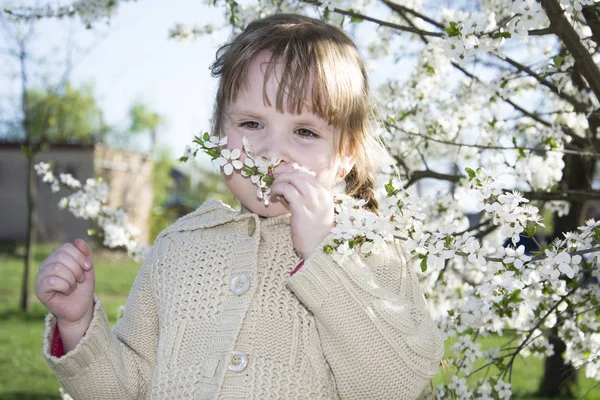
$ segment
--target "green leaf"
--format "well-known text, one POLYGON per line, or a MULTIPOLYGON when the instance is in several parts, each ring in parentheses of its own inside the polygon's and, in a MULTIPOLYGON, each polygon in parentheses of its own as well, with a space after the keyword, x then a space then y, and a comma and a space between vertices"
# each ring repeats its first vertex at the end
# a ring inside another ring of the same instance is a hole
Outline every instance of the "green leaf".
MULTIPOLYGON (((364 21, 363 20, 363 19, 359 17, 353 16, 351 16, 351 22, 359 23, 364 21)), ((349 10, 350 13, 357 13, 357 11, 351 8, 349 10)))
POLYGON ((424 272, 427 270, 427 256, 426 256, 422 258, 420 264, 421 271, 424 272))
POLYGON ((470 180, 475 179, 476 175, 476 172, 472 169, 466 166, 465 171, 468 175, 470 179, 470 180))
POLYGON ((450 248, 450 247, 454 241, 454 238, 451 236, 447 236, 445 240, 445 248, 450 248))
POLYGON ((188 158, 189 157, 183 156, 179 158, 178 161, 181 162, 187 162, 188 158))
POLYGON ((559 68, 560 68, 564 61, 564 57, 558 55, 554 57, 553 56, 553 61, 556 67, 559 68))
POLYGON ((328 244, 323 246, 323 251, 327 254, 331 254, 333 251, 334 250, 332 246, 328 244))
POLYGON ((493 39, 504 38, 506 38, 507 39, 512 37, 511 33, 506 31, 504 32, 499 32, 492 35, 489 36, 493 39))
POLYGON ((460 35, 460 30, 457 26, 457 23, 453 21, 451 21, 448 26, 444 28, 449 37, 452 37, 460 35))
POLYGON ((549 145, 553 149, 555 149, 559 147, 558 144, 554 138, 548 137, 546 138, 544 138, 543 143, 549 145))
POLYGON ((424 65, 424 67, 427 72, 429 76, 431 76, 435 75, 435 71, 433 67, 432 68, 428 61, 424 65))
POLYGON ((387 184, 385 184, 385 188, 387 193, 387 196, 390 197, 396 194, 396 191, 392 183, 393 181, 391 177, 387 184))
POLYGON ((329 19, 330 12, 329 7, 325 7, 323 17, 323 19, 326 23, 329 19))
POLYGON ((208 141, 210 140, 210 136, 208 132, 205 132, 203 135, 203 141, 208 141))
POLYGON ((90 236, 92 236, 96 234, 97 233, 95 229, 90 229, 92 228, 88 229, 87 230, 87 234, 90 236))

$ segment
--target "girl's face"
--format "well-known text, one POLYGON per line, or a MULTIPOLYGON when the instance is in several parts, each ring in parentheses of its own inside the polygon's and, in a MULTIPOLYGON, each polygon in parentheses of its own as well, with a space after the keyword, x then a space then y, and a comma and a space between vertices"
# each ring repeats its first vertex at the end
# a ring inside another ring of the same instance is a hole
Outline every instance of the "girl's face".
MULTIPOLYGON (((258 54, 250 65, 246 84, 239 92, 235 101, 226 107, 222 125, 224 135, 228 137, 227 148, 242 148, 242 138, 246 137, 250 143, 252 156, 260 156, 270 159, 274 157, 282 160, 274 173, 293 169, 292 164, 297 163, 316 173, 316 179, 327 188, 332 188, 338 173, 342 168, 348 172, 351 165, 351 159, 347 157, 338 157, 337 152, 340 133, 325 120, 305 109, 298 115, 278 112, 275 107, 276 92, 278 88, 277 71, 271 74, 267 83, 266 92, 272 106, 266 105, 263 96, 264 72, 272 54, 266 51, 258 54)), ((270 217, 290 213, 283 201, 271 196, 269 206, 256 196, 256 187, 249 178, 243 177, 239 170, 230 175, 223 175, 227 185, 245 208, 261 216, 270 217)), ((246 157, 242 152, 241 161, 246 157)))

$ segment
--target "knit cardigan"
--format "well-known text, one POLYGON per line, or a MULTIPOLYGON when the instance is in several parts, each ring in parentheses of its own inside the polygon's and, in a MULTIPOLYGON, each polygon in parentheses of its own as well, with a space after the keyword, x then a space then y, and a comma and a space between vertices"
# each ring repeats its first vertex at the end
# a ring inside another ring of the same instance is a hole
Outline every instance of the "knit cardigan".
POLYGON ((304 261, 304 265, 290 277, 290 271, 301 261, 293 248, 289 215, 264 219, 252 213, 237 212, 219 202, 210 201, 159 234, 134 283, 126 304, 124 315, 111 331, 101 300, 96 296, 93 317, 86 334, 75 348, 60 358, 52 355, 50 347, 56 318, 48 314, 44 336, 43 355, 61 383, 74 399, 398 399, 416 399, 438 370, 443 351, 441 335, 430 317, 421 288, 400 244, 389 246, 381 254, 362 257, 355 255, 338 262, 322 250, 322 245, 332 242, 332 234, 304 261))

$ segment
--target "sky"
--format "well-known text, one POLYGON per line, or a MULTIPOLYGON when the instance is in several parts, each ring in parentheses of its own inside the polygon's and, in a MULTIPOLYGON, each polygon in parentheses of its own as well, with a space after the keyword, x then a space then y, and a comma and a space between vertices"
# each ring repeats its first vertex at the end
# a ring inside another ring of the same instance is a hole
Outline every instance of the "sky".
MULTIPOLYGON (((209 129, 209 121, 212 110, 212 102, 217 80, 210 76, 209 65, 213 60, 219 43, 226 39, 226 35, 216 38, 205 36, 192 42, 179 42, 168 38, 169 29, 177 23, 202 25, 209 22, 222 20, 222 11, 208 6, 197 0, 170 0, 168 6, 160 0, 144 0, 139 2, 127 2, 121 3, 115 16, 111 17, 109 25, 104 22, 97 22, 93 31, 84 31, 79 21, 51 20, 39 24, 35 47, 41 54, 60 54, 64 51, 69 24, 74 28, 77 45, 86 50, 82 52, 73 52, 74 67, 70 78, 76 87, 83 84, 92 84, 97 101, 109 125, 122 129, 127 128, 129 107, 138 99, 166 118, 166 124, 159 132, 159 143, 169 145, 176 157, 182 155, 186 144, 190 143, 194 135, 209 129)), ((18 80, 3 78, 0 82, 0 93, 5 100, 7 93, 18 93, 18 80)), ((48 55, 48 59, 57 58, 48 55)))

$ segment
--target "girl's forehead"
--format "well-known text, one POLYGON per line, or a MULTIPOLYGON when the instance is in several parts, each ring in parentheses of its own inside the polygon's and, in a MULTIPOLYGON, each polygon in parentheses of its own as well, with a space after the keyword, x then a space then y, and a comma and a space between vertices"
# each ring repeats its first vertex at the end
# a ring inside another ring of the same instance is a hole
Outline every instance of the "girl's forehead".
POLYGON ((251 61, 246 72, 246 76, 241 78, 238 90, 235 94, 234 103, 247 101, 251 101, 256 105, 274 106, 281 112, 288 112, 294 114, 313 113, 313 73, 309 74, 307 84, 300 87, 291 82, 289 76, 284 77, 284 62, 280 60, 273 60, 271 52, 261 51, 251 61))

